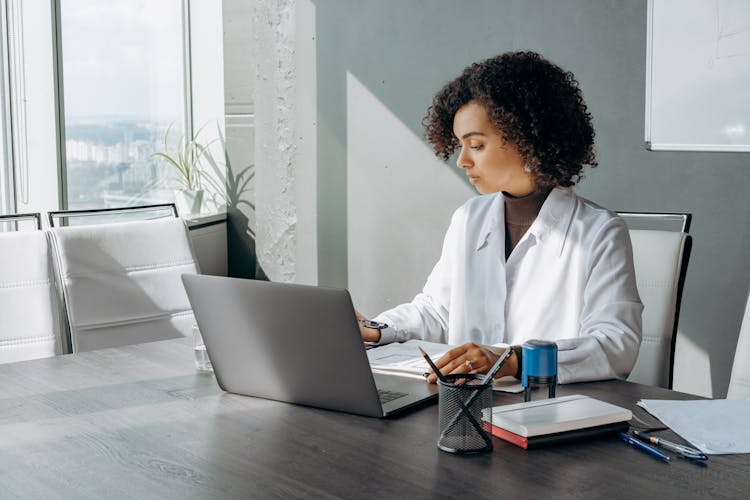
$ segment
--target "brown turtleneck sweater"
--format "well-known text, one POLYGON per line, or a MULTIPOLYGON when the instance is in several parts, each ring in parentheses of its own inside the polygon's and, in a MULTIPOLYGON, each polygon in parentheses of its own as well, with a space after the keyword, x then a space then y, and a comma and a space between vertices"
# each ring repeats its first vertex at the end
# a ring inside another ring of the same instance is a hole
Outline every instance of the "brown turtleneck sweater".
POLYGON ((544 202, 549 194, 550 190, 543 191, 535 191, 523 197, 514 197, 504 192, 502 193, 505 201, 505 256, 507 260, 513 250, 535 220, 544 202))

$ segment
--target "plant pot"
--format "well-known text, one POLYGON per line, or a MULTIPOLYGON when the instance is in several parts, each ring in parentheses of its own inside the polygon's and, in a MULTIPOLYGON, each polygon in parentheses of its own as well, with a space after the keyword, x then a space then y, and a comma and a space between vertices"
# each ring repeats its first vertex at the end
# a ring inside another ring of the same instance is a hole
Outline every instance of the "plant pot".
POLYGON ((198 214, 201 212, 204 190, 179 190, 175 192, 175 203, 180 216, 185 216, 198 214))

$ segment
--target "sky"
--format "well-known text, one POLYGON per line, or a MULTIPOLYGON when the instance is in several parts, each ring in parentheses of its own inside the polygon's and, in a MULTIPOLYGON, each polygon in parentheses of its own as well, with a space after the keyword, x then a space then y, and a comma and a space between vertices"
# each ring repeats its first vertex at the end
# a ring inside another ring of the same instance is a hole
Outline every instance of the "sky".
POLYGON ((68 119, 117 116, 158 120, 179 120, 183 111, 182 69, 181 0, 61 0, 61 11, 65 112, 68 119))

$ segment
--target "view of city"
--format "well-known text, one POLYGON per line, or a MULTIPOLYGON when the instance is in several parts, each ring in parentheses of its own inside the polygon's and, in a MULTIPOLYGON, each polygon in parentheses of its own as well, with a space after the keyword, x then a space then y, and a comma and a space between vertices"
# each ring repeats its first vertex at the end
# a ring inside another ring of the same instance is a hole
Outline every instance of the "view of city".
MULTIPOLYGON (((156 123, 151 121, 98 118, 94 120, 67 120, 66 127, 67 179, 69 207, 73 209, 96 208, 167 202, 173 201, 174 171, 166 162, 151 157, 152 153, 164 150, 164 139, 169 123, 156 123)), ((171 150, 181 133, 173 124, 170 133, 171 150)))

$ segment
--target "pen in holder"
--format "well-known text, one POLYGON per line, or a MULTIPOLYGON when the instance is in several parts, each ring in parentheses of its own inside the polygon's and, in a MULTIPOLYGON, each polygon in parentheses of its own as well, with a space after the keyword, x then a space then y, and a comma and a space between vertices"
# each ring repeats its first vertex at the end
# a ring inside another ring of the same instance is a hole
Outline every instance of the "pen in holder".
POLYGON ((533 387, 548 386, 548 398, 554 398, 557 381, 557 345, 553 342, 538 340, 529 340, 522 345, 522 376, 521 381, 524 388, 524 401, 527 402, 531 400, 531 390, 533 387))
MULTIPOLYGON (((492 407, 493 398, 492 389, 492 379, 481 385, 480 380, 485 376, 477 374, 452 374, 443 376, 444 380, 438 380, 439 392, 439 423, 440 435, 437 445, 440 450, 456 454, 483 452, 492 450, 492 442, 487 430, 492 422, 483 424, 483 411, 492 407)), ((491 415, 492 411, 486 411, 484 415, 491 415)))

